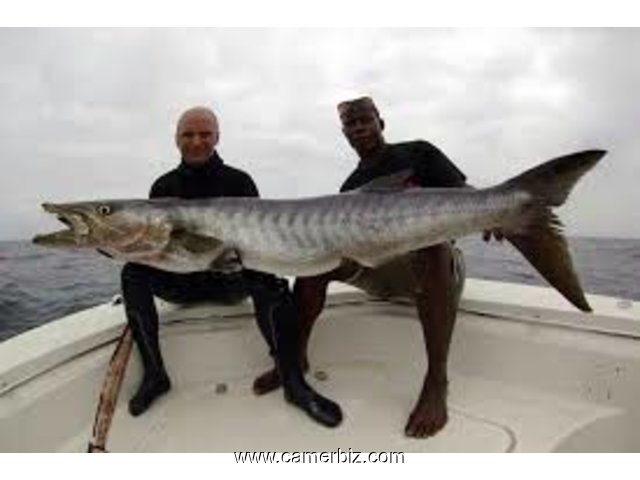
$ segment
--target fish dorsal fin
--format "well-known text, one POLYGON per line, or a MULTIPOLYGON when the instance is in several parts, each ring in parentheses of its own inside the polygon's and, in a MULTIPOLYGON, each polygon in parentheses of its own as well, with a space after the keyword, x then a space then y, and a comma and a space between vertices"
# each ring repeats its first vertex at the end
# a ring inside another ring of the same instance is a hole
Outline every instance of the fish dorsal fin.
POLYGON ((390 174, 376 178, 354 190, 351 192, 364 193, 390 193, 405 190, 410 186, 407 182, 414 174, 413 168, 406 168, 390 174))

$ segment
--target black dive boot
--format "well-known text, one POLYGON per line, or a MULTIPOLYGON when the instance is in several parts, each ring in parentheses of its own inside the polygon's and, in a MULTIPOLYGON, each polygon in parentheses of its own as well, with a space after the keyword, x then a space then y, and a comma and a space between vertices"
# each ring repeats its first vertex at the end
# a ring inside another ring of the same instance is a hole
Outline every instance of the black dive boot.
POLYGON ((140 386, 135 394, 129 401, 129 411, 131 415, 137 416, 145 412, 157 398, 169 391, 171 387, 171 383, 163 362, 158 343, 158 336, 146 331, 138 325, 134 325, 134 322, 130 322, 134 339, 140 353, 144 370, 144 375, 140 386))
POLYGON ((305 380, 298 357, 298 327, 293 298, 286 281, 269 276, 264 276, 268 278, 253 285, 251 291, 255 306, 258 325, 270 348, 270 352, 275 360, 283 388, 286 400, 303 410, 313 419, 319 423, 328 427, 335 427, 341 423, 343 417, 341 409, 338 404, 316 392, 305 380))

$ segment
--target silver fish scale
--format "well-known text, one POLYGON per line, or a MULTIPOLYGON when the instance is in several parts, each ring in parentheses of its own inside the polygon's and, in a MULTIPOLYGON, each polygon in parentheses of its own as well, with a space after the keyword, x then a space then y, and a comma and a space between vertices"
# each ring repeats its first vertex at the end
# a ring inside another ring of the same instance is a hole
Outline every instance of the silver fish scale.
POLYGON ((341 195, 292 201, 258 201, 244 198, 228 198, 182 206, 178 210, 187 221, 204 225, 206 229, 201 233, 223 240, 231 247, 240 250, 247 267, 279 270, 278 266, 299 263, 301 271, 313 271, 347 256, 374 264, 386 256, 454 238, 498 224, 507 211, 513 215, 514 207, 528 196, 522 193, 511 194, 495 191, 470 191, 460 190, 443 192, 418 190, 399 195, 374 193, 341 195))
POLYGON ((221 205, 216 205, 220 219, 229 218, 234 219, 222 228, 221 238, 237 247, 249 257, 270 257, 270 263, 277 260, 284 261, 289 261, 303 255, 305 251, 310 250, 316 252, 321 249, 320 241, 313 237, 321 231, 316 214, 308 211, 302 212, 289 206, 286 202, 268 202, 264 204, 256 204, 247 209, 244 200, 238 199, 237 207, 243 209, 246 215, 228 214, 229 210, 235 210, 233 204, 221 205), (240 204, 245 204, 244 209, 240 204))

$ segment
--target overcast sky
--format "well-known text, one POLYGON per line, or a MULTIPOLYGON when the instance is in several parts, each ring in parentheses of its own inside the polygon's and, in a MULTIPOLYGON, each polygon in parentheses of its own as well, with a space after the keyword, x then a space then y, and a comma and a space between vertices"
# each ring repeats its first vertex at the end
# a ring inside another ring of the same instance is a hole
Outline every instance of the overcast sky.
POLYGON ((42 201, 146 197, 153 179, 176 165, 179 159, 173 141, 175 121, 182 110, 194 105, 210 105, 219 115, 222 130, 219 151, 226 162, 251 172, 264 197, 296 197, 334 193, 357 161, 340 132, 335 106, 339 101, 366 94, 374 97, 385 119, 388 142, 423 138, 440 147, 477 186, 491 186, 544 160, 581 149, 602 148, 610 152, 596 168, 582 180, 560 213, 570 235, 640 238, 640 101, 640 29, 560 30, 448 30, 444 29, 358 30, 203 30, 1 29, 0 38, 0 239, 26 238, 59 226, 39 209, 42 201))

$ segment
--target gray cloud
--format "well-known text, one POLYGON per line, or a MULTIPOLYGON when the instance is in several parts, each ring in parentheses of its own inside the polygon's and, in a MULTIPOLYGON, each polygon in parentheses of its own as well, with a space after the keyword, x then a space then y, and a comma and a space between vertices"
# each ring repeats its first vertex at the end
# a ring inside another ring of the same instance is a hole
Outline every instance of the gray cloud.
POLYGON ((174 122, 181 110, 195 104, 209 104, 219 113, 222 127, 221 154, 231 163, 252 172, 264 197, 300 196, 333 192, 356 163, 340 133, 335 112, 336 103, 353 95, 369 94, 375 97, 387 122, 387 137, 391 142, 424 137, 439 146, 466 172, 471 182, 486 187, 548 158, 582 148, 607 148, 611 153, 578 187, 569 205, 560 210, 570 234, 640 237, 640 190, 634 187, 640 173, 635 157, 640 141, 634 130, 640 122, 640 109, 634 89, 640 82, 639 29, 482 30, 414 29, 313 30, 91 29, 72 30, 0 29, 0 161, 4 172, 0 179, 0 238, 26 238, 51 225, 38 206, 41 201, 107 197, 145 197, 152 180, 178 162, 173 141, 174 122))

